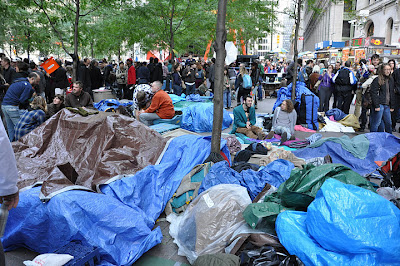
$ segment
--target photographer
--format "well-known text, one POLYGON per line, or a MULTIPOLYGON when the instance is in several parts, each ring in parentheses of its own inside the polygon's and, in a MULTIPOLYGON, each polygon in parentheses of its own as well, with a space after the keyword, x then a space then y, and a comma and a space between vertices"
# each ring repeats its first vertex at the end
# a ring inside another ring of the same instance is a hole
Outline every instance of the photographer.
POLYGON ((119 67, 116 71, 116 77, 118 89, 117 96, 120 99, 122 99, 126 90, 127 78, 127 70, 125 67, 124 61, 119 63, 119 67))

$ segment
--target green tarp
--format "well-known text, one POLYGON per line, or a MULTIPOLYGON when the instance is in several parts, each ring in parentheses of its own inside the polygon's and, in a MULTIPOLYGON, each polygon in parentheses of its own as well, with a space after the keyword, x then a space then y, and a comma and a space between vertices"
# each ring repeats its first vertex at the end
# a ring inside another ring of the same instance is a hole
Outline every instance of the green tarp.
POLYGON ((307 207, 314 199, 318 191, 324 182, 329 178, 333 178, 346 184, 351 184, 376 192, 372 184, 363 177, 349 168, 340 164, 327 164, 316 166, 309 164, 302 169, 295 168, 292 171, 289 179, 283 183, 281 185, 276 192, 266 197, 262 203, 253 203, 248 206, 243 213, 245 220, 251 227, 256 228, 263 229, 268 232, 273 232, 276 218, 279 213, 288 210, 295 210, 306 211, 307 207))
POLYGON ((350 152, 354 157, 364 160, 367 156, 367 155, 369 148, 369 141, 365 134, 364 134, 353 137, 352 139, 351 139, 346 135, 339 138, 337 137, 333 137, 322 139, 319 140, 307 147, 313 148, 321 146, 321 145, 327 141, 330 141, 341 144, 342 148, 347 151, 350 152))

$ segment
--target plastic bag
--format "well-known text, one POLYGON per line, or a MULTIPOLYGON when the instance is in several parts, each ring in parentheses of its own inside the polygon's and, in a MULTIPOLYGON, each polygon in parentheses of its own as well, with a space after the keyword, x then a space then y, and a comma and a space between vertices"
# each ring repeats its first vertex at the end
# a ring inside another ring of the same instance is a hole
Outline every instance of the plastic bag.
POLYGON ((29 266, 60 266, 64 265, 74 258, 74 257, 68 254, 60 254, 48 253, 46 254, 42 254, 37 256, 31 261, 23 261, 24 265, 29 266))
POLYGON ((192 264, 198 256, 206 254, 211 254, 223 252, 236 229, 245 223, 242 213, 245 208, 251 201, 246 189, 240 185, 223 184, 215 186, 200 194, 189 206, 182 216, 178 216, 173 213, 166 218, 171 223, 170 228, 170 234, 179 248, 178 255, 183 255, 187 257, 188 261, 192 264))
POLYGON ((305 266, 298 257, 291 255, 287 255, 283 253, 276 251, 273 247, 265 246, 257 249, 245 250, 240 254, 241 261, 241 265, 256 266, 305 266))

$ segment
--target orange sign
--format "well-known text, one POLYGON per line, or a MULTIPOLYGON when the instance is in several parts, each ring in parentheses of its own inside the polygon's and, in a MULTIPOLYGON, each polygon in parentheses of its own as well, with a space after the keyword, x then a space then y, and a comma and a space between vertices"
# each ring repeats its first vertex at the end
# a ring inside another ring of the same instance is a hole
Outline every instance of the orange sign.
POLYGON ((366 57, 365 53, 365 49, 359 49, 355 50, 355 62, 359 62, 361 58, 362 59, 365 59, 366 57))
POLYGON ((52 73, 60 67, 53 58, 54 57, 51 57, 42 64, 41 65, 48 74, 50 74, 52 73))
POLYGON ((350 52, 350 49, 346 48, 348 49, 343 49, 342 52, 342 61, 344 62, 348 60, 350 52))

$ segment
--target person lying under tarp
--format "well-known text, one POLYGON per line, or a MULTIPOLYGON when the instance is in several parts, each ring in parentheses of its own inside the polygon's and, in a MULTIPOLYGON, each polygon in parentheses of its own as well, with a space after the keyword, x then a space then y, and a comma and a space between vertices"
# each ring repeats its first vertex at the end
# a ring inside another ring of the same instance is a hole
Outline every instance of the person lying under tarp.
POLYGON ((245 135, 253 139, 257 139, 261 140, 265 139, 266 135, 265 134, 260 127, 255 126, 256 122, 255 109, 252 105, 253 104, 253 100, 251 96, 247 95, 245 99, 244 103, 238 106, 233 110, 234 118, 233 129, 232 127, 231 135, 237 132, 245 135))
POLYGON ((267 139, 273 138, 275 134, 281 135, 281 143, 285 143, 288 139, 293 140, 294 138, 294 127, 296 124, 297 117, 297 113, 294 108, 293 104, 291 100, 284 100, 281 105, 282 106, 275 108, 274 115, 272 123, 272 128, 267 137, 267 139))
POLYGON ((148 126, 152 125, 154 120, 159 119, 172 119, 175 114, 174 106, 171 99, 166 92, 162 90, 162 82, 156 81, 151 84, 151 88, 154 94, 150 107, 146 109, 139 112, 139 120, 143 123, 148 126))

